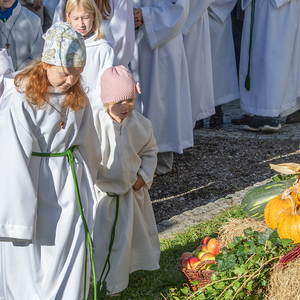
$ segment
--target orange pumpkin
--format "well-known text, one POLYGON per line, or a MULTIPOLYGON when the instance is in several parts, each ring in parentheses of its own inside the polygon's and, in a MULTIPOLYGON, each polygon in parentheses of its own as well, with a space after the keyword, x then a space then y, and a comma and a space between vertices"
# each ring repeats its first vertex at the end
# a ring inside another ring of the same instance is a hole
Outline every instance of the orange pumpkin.
POLYGON ((288 197, 296 198, 297 204, 299 204, 300 203, 297 196, 296 190, 295 188, 293 189, 287 189, 284 193, 277 196, 270 200, 267 204, 264 211, 264 216, 266 224, 268 227, 274 230, 277 228, 278 221, 279 217, 284 210, 292 206, 291 201, 288 197))
POLYGON ((280 238, 283 239, 289 239, 293 240, 293 243, 300 243, 300 212, 297 208, 296 202, 294 198, 295 197, 290 196, 289 198, 291 202, 292 206, 288 208, 283 212, 280 214, 278 222, 278 233, 280 238))

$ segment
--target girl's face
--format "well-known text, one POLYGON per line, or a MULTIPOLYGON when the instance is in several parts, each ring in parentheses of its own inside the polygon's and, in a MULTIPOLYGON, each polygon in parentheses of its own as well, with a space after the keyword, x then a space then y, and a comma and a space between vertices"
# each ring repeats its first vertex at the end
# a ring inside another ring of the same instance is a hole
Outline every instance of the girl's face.
POLYGON ((44 70, 46 71, 48 82, 49 80, 50 85, 60 92, 64 93, 68 91, 68 89, 74 85, 79 79, 84 67, 67 67, 69 68, 57 66, 51 65, 53 66, 44 65, 44 70))
POLYGON ((9 8, 14 4, 16 0, 0 0, 0 6, 1 10, 4 10, 9 8))
POLYGON ((89 12, 87 12, 84 8, 78 7, 72 11, 67 15, 68 21, 75 31, 79 32, 82 36, 86 36, 93 29, 94 25, 94 20, 95 18, 93 13, 89 12))
POLYGON ((108 105, 108 112, 111 117, 117 122, 120 123, 133 111, 135 103, 135 99, 126 99, 128 100, 124 100, 114 103, 108 105))

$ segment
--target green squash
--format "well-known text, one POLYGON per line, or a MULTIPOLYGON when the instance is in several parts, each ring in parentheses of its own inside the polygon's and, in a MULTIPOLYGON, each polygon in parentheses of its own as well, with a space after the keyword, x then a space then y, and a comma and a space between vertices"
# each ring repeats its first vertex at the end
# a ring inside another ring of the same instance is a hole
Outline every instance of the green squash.
POLYGON ((245 214, 251 218, 258 221, 260 220, 264 220, 264 211, 265 207, 270 200, 275 197, 283 193, 287 189, 289 188, 295 183, 296 179, 290 179, 288 180, 273 182, 263 185, 254 188, 247 192, 244 196, 241 203, 242 208, 245 214))

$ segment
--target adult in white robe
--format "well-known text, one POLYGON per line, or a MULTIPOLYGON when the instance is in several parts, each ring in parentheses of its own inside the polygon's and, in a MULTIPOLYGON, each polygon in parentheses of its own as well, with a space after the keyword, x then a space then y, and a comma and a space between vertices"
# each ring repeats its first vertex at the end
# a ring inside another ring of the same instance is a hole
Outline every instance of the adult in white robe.
MULTIPOLYGON (((38 299, 48 300, 59 299, 67 300, 74 299, 83 299, 84 288, 88 291, 89 279, 84 287, 85 259, 85 231, 78 207, 73 177, 67 156, 50 158, 33 156, 31 152, 54 153, 66 152, 71 146, 77 146, 73 153, 78 183, 83 210, 89 230, 92 231, 94 223, 97 203, 93 185, 100 160, 99 144, 93 122, 91 108, 88 106, 78 111, 67 110, 65 114, 65 128, 60 130, 61 115, 50 106, 40 110, 34 109, 25 99, 24 94, 9 90, 6 95, 6 89, 0 109, 0 169, 0 201, 1 205, 0 216, 0 263, 1 267, 0 288, 0 298, 5 300, 38 299)), ((65 95, 50 87, 49 92, 49 101, 58 108, 62 103, 65 95)), ((87 278, 89 278, 90 262, 88 261, 87 278)))
POLYGON ((96 183, 97 197, 99 201, 93 235, 95 254, 95 265, 97 280, 99 280, 107 257, 116 211, 116 197, 111 197, 106 194, 119 195, 119 211, 116 226, 115 237, 110 257, 110 269, 106 281, 108 290, 113 294, 122 291, 127 287, 130 273, 139 270, 154 270, 159 269, 160 248, 157 230, 152 206, 148 191, 151 186, 156 165, 156 158, 157 148, 153 133, 151 122, 138 113, 134 111, 120 123, 115 122, 107 112, 107 108, 102 108, 95 119, 95 126, 99 137, 102 157, 96 183), (137 179, 138 173, 146 183, 140 190, 136 191, 132 188, 137 179))
POLYGON ((108 20, 102 21, 103 30, 106 38, 112 46, 115 52, 115 57, 114 66, 123 65, 127 67, 133 55, 134 47, 135 34, 133 12, 133 5, 132 0, 108 0, 111 8, 111 12, 108 20))
POLYGON ((83 84, 87 89, 88 93, 87 94, 89 98, 94 116, 103 105, 100 97, 101 91, 101 77, 104 71, 109 67, 113 66, 115 57, 113 48, 111 46, 105 39, 94 40, 95 35, 93 35, 85 40, 87 55, 86 63, 83 73, 82 71, 83 84))
POLYGON ((237 1, 238 0, 216 0, 208 7, 209 16, 211 40, 213 75, 215 107, 237 99, 239 99, 239 89, 235 53, 232 30, 231 13, 237 1))
POLYGON ((300 4, 300 0, 272 0, 256 1, 255 9, 251 56, 250 61, 250 91, 246 90, 245 86, 245 79, 248 71, 249 51, 251 12, 252 0, 242 0, 242 7, 245 11, 241 49, 240 72, 240 103, 241 109, 250 114, 267 117, 276 117, 283 112, 296 106, 298 77, 296 75, 300 60, 299 49, 299 45, 296 45, 297 32, 299 26, 300 4), (294 51, 298 46, 298 52, 294 51))
POLYGON ((135 81, 141 83, 142 94, 137 96, 136 101, 136 110, 141 111, 144 116, 152 121, 155 139, 156 139, 159 153, 172 152, 183 153, 183 149, 193 146, 193 128, 188 70, 185 51, 183 43, 182 29, 187 19, 189 12, 189 1, 183 0, 170 1, 166 0, 133 0, 134 7, 141 8, 143 16, 143 24, 136 30, 135 49, 134 55, 131 62, 132 70, 135 81))
POLYGON ((44 41, 42 37, 43 33, 41 23, 41 19, 36 15, 18 3, 16 7, 13 10, 12 14, 5 23, 0 19, 0 48, 7 48, 6 44, 8 43, 9 47, 7 50, 13 61, 14 71, 17 71, 23 68, 33 60, 41 57, 43 49, 44 41))
POLYGON ((207 9, 214 0, 207 0, 203 1, 195 0, 190 0, 189 16, 183 27, 182 31, 184 36, 183 37, 188 66, 189 78, 191 92, 192 110, 192 120, 194 125, 197 120, 205 119, 215 113, 214 103, 212 67, 211 48, 209 21, 208 13, 207 9))

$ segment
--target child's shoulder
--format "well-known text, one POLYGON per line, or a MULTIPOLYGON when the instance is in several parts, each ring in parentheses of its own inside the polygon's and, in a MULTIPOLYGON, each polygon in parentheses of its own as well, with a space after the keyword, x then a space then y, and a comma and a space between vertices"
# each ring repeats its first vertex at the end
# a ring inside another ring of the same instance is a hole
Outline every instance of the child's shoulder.
POLYGON ((147 133, 152 132, 152 125, 151 121, 135 110, 133 110, 129 117, 129 120, 133 123, 143 131, 146 131, 147 133))

